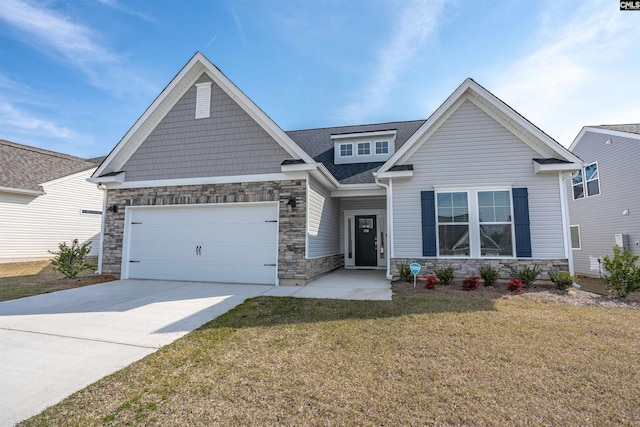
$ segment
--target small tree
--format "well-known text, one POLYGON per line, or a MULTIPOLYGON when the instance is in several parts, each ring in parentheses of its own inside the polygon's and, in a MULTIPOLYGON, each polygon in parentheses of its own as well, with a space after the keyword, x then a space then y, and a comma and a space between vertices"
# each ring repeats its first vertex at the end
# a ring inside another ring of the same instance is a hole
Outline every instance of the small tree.
POLYGON ((622 298, 626 297, 629 293, 640 289, 640 266, 637 265, 637 261, 640 257, 632 254, 627 248, 623 252, 616 244, 613 248, 614 255, 611 259, 607 254, 603 258, 603 265, 608 274, 605 278, 605 287, 610 291, 614 292, 617 296, 622 298))
POLYGON ((91 249, 90 242, 80 245, 78 239, 74 239, 71 246, 69 246, 64 242, 59 244, 59 252, 49 251, 50 253, 56 255, 52 261, 53 269, 61 273, 67 278, 74 278, 82 271, 93 266, 86 262, 86 258, 91 249))

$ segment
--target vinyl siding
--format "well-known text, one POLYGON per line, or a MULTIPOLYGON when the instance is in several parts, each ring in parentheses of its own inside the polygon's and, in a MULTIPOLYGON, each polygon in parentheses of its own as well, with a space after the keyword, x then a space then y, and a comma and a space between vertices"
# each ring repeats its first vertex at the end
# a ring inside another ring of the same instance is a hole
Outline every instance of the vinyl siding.
POLYGON ((473 186, 495 184, 510 184, 512 188, 528 187, 531 237, 533 258, 565 258, 558 174, 535 175, 532 159, 541 156, 479 108, 467 99, 405 163, 414 165, 414 176, 409 180, 393 180, 394 257, 403 258, 422 257, 420 191, 433 190, 434 186, 463 185, 473 186))
POLYGON ((567 189, 570 221, 571 225, 580 225, 581 250, 573 250, 575 271, 579 273, 598 275, 598 270, 590 270, 590 257, 601 258, 605 255, 612 255, 615 242, 614 235, 620 233, 629 235, 630 250, 635 255, 640 255, 640 247, 635 245, 635 241, 640 241, 640 198, 638 198, 638 186, 640 182, 640 169, 638 165, 640 158, 640 140, 587 131, 572 151, 588 164, 597 161, 600 179, 600 195, 573 200, 571 184, 570 180, 566 181, 567 189), (623 217, 622 212, 628 209, 630 214, 623 217), (609 139, 613 141, 609 146, 604 143, 609 139))
POLYGON ((339 254, 339 231, 340 203, 339 199, 331 198, 330 193, 319 184, 314 178, 309 177, 308 208, 308 226, 307 233, 308 241, 307 258, 315 258, 339 254))
POLYGON ((101 220, 103 216, 94 214, 81 214, 81 209, 102 211, 103 203, 103 192, 97 189, 95 184, 85 181, 93 173, 93 169, 42 186, 46 194, 37 197, 6 193, 0 193, 0 262, 25 261, 36 259, 50 258, 49 250, 58 250, 58 243, 65 242, 69 243, 76 238, 82 243, 92 241, 92 256, 97 256, 99 251, 101 220))
MULTIPOLYGON (((281 172, 280 165, 283 160, 292 157, 272 138, 217 85, 212 82, 211 93, 211 117, 195 120, 196 102, 196 85, 192 86, 160 122, 122 168, 126 173, 126 181, 132 181, 256 174, 281 172)), ((197 82, 211 81, 204 74, 197 82)))

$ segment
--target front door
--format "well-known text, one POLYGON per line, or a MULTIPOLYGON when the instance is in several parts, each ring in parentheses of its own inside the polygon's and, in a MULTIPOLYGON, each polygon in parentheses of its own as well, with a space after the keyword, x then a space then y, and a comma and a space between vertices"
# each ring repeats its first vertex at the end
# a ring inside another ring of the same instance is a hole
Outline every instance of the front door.
POLYGON ((355 216, 355 222, 356 226, 355 235, 355 266, 377 266, 376 224, 376 215, 369 215, 367 216, 355 216))

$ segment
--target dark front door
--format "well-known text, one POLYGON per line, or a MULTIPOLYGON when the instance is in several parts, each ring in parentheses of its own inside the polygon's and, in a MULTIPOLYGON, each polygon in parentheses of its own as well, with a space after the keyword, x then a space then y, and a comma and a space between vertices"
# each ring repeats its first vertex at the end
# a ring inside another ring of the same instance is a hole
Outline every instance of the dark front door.
POLYGON ((355 216, 356 229, 355 232, 355 266, 377 266, 376 230, 376 215, 370 216, 355 216))

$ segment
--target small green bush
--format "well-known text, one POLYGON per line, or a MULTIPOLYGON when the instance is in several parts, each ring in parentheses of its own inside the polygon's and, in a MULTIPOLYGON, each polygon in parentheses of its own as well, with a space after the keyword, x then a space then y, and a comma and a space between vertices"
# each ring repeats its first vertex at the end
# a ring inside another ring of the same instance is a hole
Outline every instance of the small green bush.
POLYGON ((493 286, 496 282, 499 274, 497 270, 488 264, 487 266, 480 267, 479 272, 480 276, 484 282, 484 286, 493 286))
POLYGON ((614 292, 618 297, 622 298, 626 297, 629 293, 640 289, 640 266, 637 265, 637 262, 640 257, 636 255, 632 255, 628 249, 622 251, 618 246, 614 246, 613 250, 614 254, 611 259, 607 254, 603 258, 603 264, 604 268, 608 274, 605 278, 605 286, 610 292, 614 292))
POLYGON ((536 265, 533 267, 526 265, 518 267, 513 267, 511 270, 511 276, 519 280, 520 280, 525 288, 529 288, 533 282, 537 279, 543 269, 540 265, 536 265))
POLYGON ((454 278, 454 269, 451 264, 447 267, 439 270, 438 269, 434 269, 434 273, 440 281, 442 285, 446 286, 451 284, 454 278))
POLYGON ((568 272, 559 272, 559 273, 551 275, 550 276, 551 281, 554 283, 555 288, 561 291, 565 292, 573 285, 574 281, 574 277, 568 272))
POLYGON ((86 258, 91 249, 90 242, 80 245, 78 239, 74 239, 71 246, 69 246, 64 242, 59 244, 59 252, 49 251, 50 253, 55 255, 51 262, 54 270, 59 272, 67 278, 75 278, 79 273, 88 268, 92 268, 92 265, 86 262, 86 258))
POLYGON ((413 275, 412 273, 409 265, 405 263, 402 262, 398 264, 398 274, 401 280, 408 281, 412 281, 413 279, 413 275))

